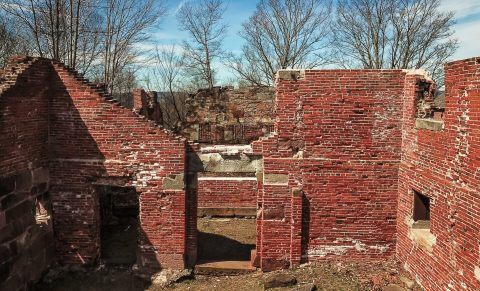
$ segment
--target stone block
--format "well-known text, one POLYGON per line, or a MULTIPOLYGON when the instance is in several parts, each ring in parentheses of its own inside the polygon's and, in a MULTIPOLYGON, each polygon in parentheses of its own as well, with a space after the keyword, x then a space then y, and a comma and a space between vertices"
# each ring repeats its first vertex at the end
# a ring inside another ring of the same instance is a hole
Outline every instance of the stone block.
POLYGON ((30 195, 28 193, 24 192, 14 192, 10 194, 4 197, 4 198, 2 201, 2 208, 5 209, 9 209, 20 203, 21 201, 25 201, 29 199, 30 195))
POLYGON ((290 286, 295 285, 297 281, 295 277, 293 275, 281 273, 276 273, 278 274, 274 274, 265 276, 264 281, 264 288, 267 289, 281 287, 286 287, 290 286))
POLYGON ((6 219, 5 214, 4 212, 0 212, 0 229, 1 229, 6 226, 6 219))
POLYGON ((32 175, 31 171, 25 171, 25 172, 18 174, 15 178, 15 190, 18 191, 30 191, 30 189, 32 186, 33 179, 32 181, 32 175))
POLYGON ((444 126, 444 121, 442 120, 427 119, 423 119, 417 118, 415 121, 415 127, 418 129, 425 129, 435 131, 439 131, 443 130, 444 126))
POLYGON ((263 219, 268 220, 282 220, 285 216, 285 210, 283 205, 279 205, 271 208, 263 209, 263 219))
POLYGON ((268 174, 264 173, 263 178, 264 176, 264 184, 271 184, 288 185, 288 175, 286 174, 268 174))
POLYGON ((0 244, 12 239, 14 236, 14 231, 12 226, 11 225, 7 225, 2 228, 0 228, 0 244))
POLYGON ((45 182, 44 182, 32 187, 30 194, 31 193, 33 195, 40 195, 46 193, 48 190, 48 184, 45 182))
POLYGON ((183 173, 179 173, 181 174, 171 175, 169 176, 164 178, 163 181, 163 189, 166 190, 183 190, 185 187, 184 175, 183 173))
POLYGON ((0 198, 5 195, 14 191, 15 187, 15 178, 14 176, 11 176, 7 177, 0 177, 0 198))
POLYGON ((9 223, 12 228, 13 234, 13 236, 17 236, 21 234, 26 231, 28 227, 35 224, 35 219, 33 214, 27 214, 17 218, 10 222, 9 222, 7 218, 7 223, 9 223))
POLYGON ((301 197, 303 194, 303 190, 298 188, 293 188, 292 191, 292 195, 295 197, 301 197))
POLYGON ((25 215, 28 215, 34 217, 34 205, 33 201, 28 200, 24 200, 24 201, 17 204, 11 207, 5 211, 7 224, 15 220, 20 218, 25 215))
POLYGON ((33 170, 32 174, 33 178, 33 185, 37 185, 43 183, 48 183, 49 181, 49 173, 48 169, 41 167, 43 168, 38 168, 34 170, 33 170))
POLYGON ((305 70, 285 69, 286 70, 281 70, 277 71, 277 80, 295 81, 297 80, 304 79, 305 77, 305 70))
POLYGON ((256 176, 258 182, 263 182, 264 177, 263 176, 263 172, 258 172, 257 171, 256 176))

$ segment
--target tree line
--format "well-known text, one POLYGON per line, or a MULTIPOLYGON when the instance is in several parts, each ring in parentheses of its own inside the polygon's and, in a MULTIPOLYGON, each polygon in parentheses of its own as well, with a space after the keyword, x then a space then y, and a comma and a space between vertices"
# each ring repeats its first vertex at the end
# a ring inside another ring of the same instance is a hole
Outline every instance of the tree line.
MULTIPOLYGON (((217 64, 222 64, 232 71, 238 84, 249 86, 270 86, 274 84, 276 72, 281 69, 334 67, 376 69, 412 69, 425 68, 440 84, 442 79, 442 64, 452 56, 458 47, 458 40, 453 37, 454 13, 440 10, 440 0, 320 0, 260 0, 251 16, 243 23, 239 34, 244 43, 240 53, 227 52, 223 46, 229 27, 224 17, 228 2, 223 0, 192 0, 184 3, 176 12, 177 26, 188 34, 188 38, 180 44, 156 47, 147 59, 154 72, 143 79, 147 85, 162 92, 164 110, 171 127, 184 119, 183 103, 187 92, 202 88, 215 86, 218 78, 217 64)), ((0 66, 12 54, 28 54, 58 59, 98 82, 105 83, 110 92, 117 95, 128 94, 139 80, 139 68, 145 59, 145 53, 140 50, 138 44, 148 40, 151 32, 158 28, 167 12, 165 1, 145 0, 5 0, 0 3, 0 66)))

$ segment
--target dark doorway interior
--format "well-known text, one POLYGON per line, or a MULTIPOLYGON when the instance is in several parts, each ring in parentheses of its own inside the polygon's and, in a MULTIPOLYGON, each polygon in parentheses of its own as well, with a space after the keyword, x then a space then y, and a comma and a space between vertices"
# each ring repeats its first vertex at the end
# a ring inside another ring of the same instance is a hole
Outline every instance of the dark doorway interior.
POLYGON ((138 233, 137 229, 138 225, 139 205, 138 195, 134 187, 101 186, 99 190, 101 222, 101 259, 103 263, 117 265, 133 265, 136 261, 136 253, 137 249, 138 233))

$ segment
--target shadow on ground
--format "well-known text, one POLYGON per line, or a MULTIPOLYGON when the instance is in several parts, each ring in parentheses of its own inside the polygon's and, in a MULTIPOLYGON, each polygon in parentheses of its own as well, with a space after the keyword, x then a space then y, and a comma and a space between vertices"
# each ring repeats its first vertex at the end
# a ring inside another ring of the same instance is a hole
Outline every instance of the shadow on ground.
POLYGON ((140 291, 147 290, 151 284, 133 275, 132 271, 126 268, 117 268, 113 269, 87 272, 67 273, 50 283, 43 282, 36 285, 33 291, 102 291, 106 290, 123 291, 140 291))
POLYGON ((223 261, 227 260, 242 261, 250 261, 250 256, 251 250, 256 248, 254 244, 245 244, 225 236, 217 234, 210 233, 199 231, 198 234, 198 257, 200 261, 223 261))

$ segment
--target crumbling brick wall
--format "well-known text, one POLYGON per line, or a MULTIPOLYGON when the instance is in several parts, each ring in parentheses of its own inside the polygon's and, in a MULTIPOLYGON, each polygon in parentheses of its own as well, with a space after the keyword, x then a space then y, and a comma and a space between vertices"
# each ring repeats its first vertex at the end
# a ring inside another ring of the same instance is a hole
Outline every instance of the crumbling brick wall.
MULTIPOLYGON (((184 184, 186 141, 159 127, 155 123, 121 106, 100 88, 84 79, 75 72, 54 61, 40 58, 26 58, 25 72, 36 72, 33 76, 22 73, 8 81, 11 87, 0 95, 2 116, 9 116, 3 121, 7 126, 1 128, 6 131, 0 143, 2 150, 2 179, 41 167, 49 172, 49 191, 53 206, 56 238, 56 253, 63 264, 94 264, 99 257, 99 208, 97 188, 102 185, 135 187, 140 200, 139 244, 137 262, 142 270, 153 271, 163 268, 181 268, 185 267, 186 249, 186 196, 184 184), (28 117, 21 120, 26 112, 28 117)), ((0 219, 0 227, 5 223, 0 219)))
POLYGON ((140 114, 160 125, 163 125, 163 117, 161 107, 158 100, 157 92, 153 91, 146 92, 142 89, 135 89, 132 94, 133 96, 133 109, 140 114))
POLYGON ((71 263, 93 263, 98 256, 99 233, 98 226, 98 209, 94 184, 100 184, 135 187, 140 199, 140 230, 139 253, 137 261, 140 267, 153 269, 163 267, 182 268, 184 264, 185 248, 185 196, 184 183, 185 141, 177 138, 151 121, 139 118, 136 114, 117 105, 113 100, 109 100, 100 95, 81 79, 60 64, 54 64, 54 68, 66 88, 56 94, 52 101, 50 135, 54 157, 50 160, 52 175, 52 194, 55 215, 62 218, 55 228, 62 234, 58 238, 58 251, 64 261, 71 263), (170 223, 173 218, 176 224, 170 223))
POLYGON ((259 194, 260 213, 258 217, 260 236, 257 252, 260 256, 260 265, 263 270, 268 270, 297 265, 302 261, 333 258, 338 259, 379 259, 394 255, 395 247, 396 199, 401 140, 403 90, 405 73, 399 70, 309 70, 303 71, 287 70, 278 72, 277 84, 275 133, 252 144, 254 152, 263 154, 263 182, 259 194))
POLYGON ((432 118, 428 120, 417 118, 418 90, 426 76, 419 74, 412 74, 407 77, 404 100, 402 158, 400 165, 397 224, 397 254, 404 266, 426 290, 439 290, 443 289, 458 290, 480 290, 480 185, 479 181, 480 155, 480 57, 453 62, 445 65, 445 105, 444 122, 432 118), (422 194, 430 199, 430 223, 427 229, 416 229, 412 215, 414 211, 414 191, 422 194))
POLYGON ((215 87, 212 89, 203 89, 194 94, 190 95, 186 103, 186 123, 183 125, 182 134, 192 141, 206 143, 246 144, 273 131, 274 113, 273 111, 275 98, 273 88, 265 87, 251 87, 236 89, 229 87, 215 87))

